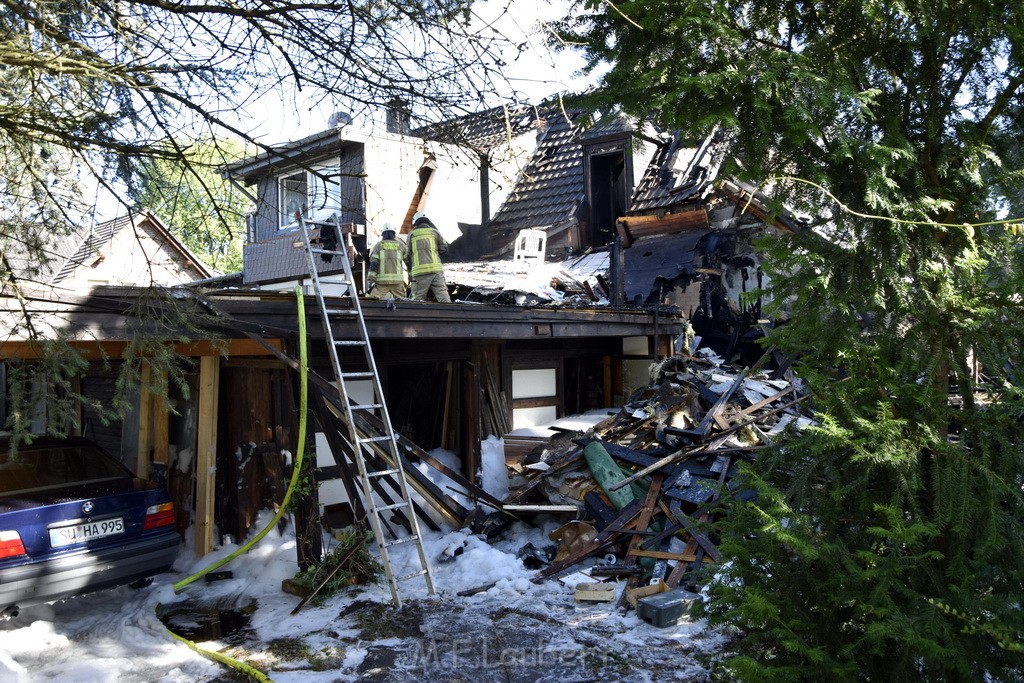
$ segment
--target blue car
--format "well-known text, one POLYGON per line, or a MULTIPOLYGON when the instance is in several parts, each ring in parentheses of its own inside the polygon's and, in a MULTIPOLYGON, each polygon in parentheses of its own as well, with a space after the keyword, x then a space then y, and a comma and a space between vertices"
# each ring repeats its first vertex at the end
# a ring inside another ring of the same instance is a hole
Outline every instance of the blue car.
POLYGON ((8 440, 0 436, 0 617, 15 617, 22 607, 127 584, 151 577, 169 569, 178 551, 180 539, 174 528, 174 509, 166 488, 136 476, 92 442, 81 438, 36 437, 30 445, 21 444, 13 455, 8 440))

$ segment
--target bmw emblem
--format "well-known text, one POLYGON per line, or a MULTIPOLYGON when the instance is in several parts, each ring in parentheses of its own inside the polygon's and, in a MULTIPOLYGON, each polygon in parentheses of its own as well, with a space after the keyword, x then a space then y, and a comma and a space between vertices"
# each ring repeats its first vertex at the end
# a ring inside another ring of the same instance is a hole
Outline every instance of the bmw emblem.
POLYGON ((95 507, 93 501, 85 501, 82 506, 82 512, 87 515, 92 513, 95 507))

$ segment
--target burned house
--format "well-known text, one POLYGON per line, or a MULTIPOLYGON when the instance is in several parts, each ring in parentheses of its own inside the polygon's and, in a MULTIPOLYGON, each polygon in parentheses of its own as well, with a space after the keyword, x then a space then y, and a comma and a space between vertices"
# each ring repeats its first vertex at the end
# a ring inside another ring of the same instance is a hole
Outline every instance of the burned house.
MULTIPOLYGON (((582 112, 526 108, 494 111, 414 131, 400 110, 391 114, 387 131, 361 131, 340 115, 327 130, 229 165, 223 172, 251 194, 256 209, 248 221, 242 273, 207 279, 157 298, 148 289, 100 287, 84 292, 50 292, 31 297, 28 309, 94 363, 82 386, 101 376, 102 399, 109 399, 120 363, 159 337, 186 360, 168 395, 152 394, 147 365, 127 417, 111 423, 108 447, 139 473, 165 475, 178 495, 182 529, 193 521, 197 555, 213 549, 222 534, 245 537, 258 509, 281 498, 287 454, 297 450, 295 362, 299 328, 294 288, 312 295, 298 220, 332 217, 343 227, 344 242, 360 255, 379 239, 385 224, 407 234, 415 211, 426 211, 452 246, 446 272, 455 303, 364 301, 361 309, 393 423, 413 454, 443 448, 459 455, 458 479, 472 485, 478 479, 481 440, 569 415, 622 404, 650 382, 650 365, 678 351, 689 318, 719 320, 737 293, 756 288, 760 275, 744 231, 765 228, 763 217, 751 217, 740 187, 715 183, 721 148, 713 137, 688 147, 673 136, 635 130, 616 118, 594 124, 582 112)), ((336 526, 353 516, 329 482, 338 476, 329 443, 315 442, 325 511, 336 526)), ((317 324, 310 324, 311 369, 321 377, 330 376, 326 343, 317 324)), ((6 359, 29 361, 39 356, 37 341, 14 334, 0 348, 6 359)), ((321 255, 315 262, 329 298, 341 295, 347 286, 329 284, 342 265, 321 255)), ((5 291, 4 315, 13 321, 20 315, 19 303, 5 291)), ((354 323, 333 323, 336 338, 352 336, 354 323)), ((355 259, 356 287, 365 284, 364 262, 355 259)), ((721 332, 727 348, 739 327, 721 332)))

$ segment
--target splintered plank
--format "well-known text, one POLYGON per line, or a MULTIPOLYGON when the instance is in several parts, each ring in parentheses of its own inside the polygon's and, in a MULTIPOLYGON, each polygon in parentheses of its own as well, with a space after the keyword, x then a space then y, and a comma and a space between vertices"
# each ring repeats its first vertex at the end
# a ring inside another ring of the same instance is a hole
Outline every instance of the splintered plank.
MULTIPOLYGON (((673 501, 671 507, 666 506, 663 501, 658 501, 663 512, 673 523, 665 530, 673 532, 681 530, 685 530, 690 536, 706 553, 714 561, 720 561, 721 555, 717 548, 707 535, 697 530, 697 521, 692 519, 682 511, 679 501, 673 501)), ((641 548, 645 550, 652 548, 656 539, 650 539, 641 548)))
MULTIPOLYGON (((725 392, 721 394, 716 402, 706 414, 700 424, 695 428, 691 430, 677 430, 677 433, 687 436, 695 436, 702 439, 707 436, 711 428, 712 423, 721 420, 719 416, 733 394, 741 385, 747 373, 747 370, 743 370, 734 382, 725 392)), ((722 429, 727 429, 729 424, 726 424, 722 429)))
MULTIPOLYGON (((670 587, 675 588, 681 580, 683 575, 690 563, 682 561, 677 563, 666 582, 670 587)), ((695 553, 694 563, 700 563, 704 561, 705 554, 705 550, 694 536, 691 539, 684 550, 684 553, 695 553)), ((721 486, 724 482, 732 463, 732 455, 727 455, 718 481, 721 486)), ((705 512, 700 515, 699 521, 702 525, 709 520, 709 514, 705 512)), ((720 491, 720 486, 712 498, 712 503, 718 499, 720 491)))
MULTIPOLYGON (((638 555, 636 554, 644 540, 654 514, 658 507, 657 503, 664 477, 661 473, 655 473, 651 479, 651 484, 647 494, 643 501, 643 506, 635 527, 637 533, 632 536, 623 565, 630 566, 636 564, 638 555)), ((639 582, 639 576, 633 575, 627 581, 627 588, 620 601, 620 606, 626 603, 628 590, 636 587, 639 582)))
POLYGON ((675 560, 682 562, 691 562, 696 561, 697 557, 695 552, 672 553, 672 552, 653 550, 645 550, 639 548, 631 549, 627 554, 627 558, 650 557, 648 558, 675 560))

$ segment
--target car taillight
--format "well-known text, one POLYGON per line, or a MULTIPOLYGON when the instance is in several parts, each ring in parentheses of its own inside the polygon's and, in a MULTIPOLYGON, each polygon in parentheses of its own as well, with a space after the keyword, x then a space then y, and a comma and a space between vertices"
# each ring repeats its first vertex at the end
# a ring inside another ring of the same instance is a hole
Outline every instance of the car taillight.
POLYGON ((14 557, 26 554, 25 549, 19 534, 15 531, 0 531, 0 559, 14 557))
POLYGON ((144 519, 143 530, 147 530, 164 526, 171 525, 174 523, 174 511, 173 504, 169 502, 152 506, 148 508, 144 519))

